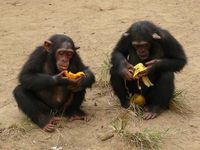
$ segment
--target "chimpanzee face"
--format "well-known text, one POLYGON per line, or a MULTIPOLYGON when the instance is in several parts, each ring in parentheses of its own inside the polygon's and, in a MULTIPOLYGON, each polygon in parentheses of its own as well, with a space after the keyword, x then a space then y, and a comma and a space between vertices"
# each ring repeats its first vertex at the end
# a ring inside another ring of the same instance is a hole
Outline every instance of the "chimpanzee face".
POLYGON ((141 60, 145 60, 145 59, 149 58, 150 53, 150 49, 151 45, 149 42, 145 41, 133 41, 132 44, 133 46, 136 51, 136 53, 141 60))
POLYGON ((55 58, 56 56, 56 61, 57 69, 60 71, 67 70, 69 66, 70 61, 73 56, 74 52, 71 47, 72 47, 70 43, 69 42, 66 42, 62 43, 61 47, 56 51, 55 58))

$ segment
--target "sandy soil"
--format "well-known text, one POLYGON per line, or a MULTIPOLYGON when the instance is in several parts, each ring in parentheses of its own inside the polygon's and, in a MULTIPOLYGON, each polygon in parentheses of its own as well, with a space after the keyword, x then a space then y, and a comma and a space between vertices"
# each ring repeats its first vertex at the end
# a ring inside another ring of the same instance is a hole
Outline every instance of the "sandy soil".
POLYGON ((17 83, 17 76, 22 66, 32 50, 54 33, 63 33, 72 37, 77 45, 81 47, 80 54, 86 64, 90 66, 97 76, 97 81, 99 80, 101 67, 107 53, 109 55, 122 33, 134 22, 140 20, 150 20, 169 30, 184 46, 188 59, 188 64, 181 73, 176 76, 176 88, 185 90, 185 100, 192 109, 193 113, 186 116, 180 115, 170 110, 164 113, 159 117, 150 121, 142 121, 133 116, 129 119, 127 128, 131 131, 140 130, 147 128, 159 131, 164 131, 169 129, 169 133, 163 140, 159 147, 165 150, 178 149, 189 149, 196 150, 200 148, 200 112, 200 106, 198 93, 200 88, 199 80, 200 74, 200 69, 198 66, 198 58, 200 54, 199 42, 200 36, 200 3, 194 0, 142 0, 144 1, 136 0, 64 0, 7 0, 0 3, 0 10, 0 76, 0 149, 8 150, 31 149, 49 149, 53 146, 58 146, 70 150, 122 150, 135 149, 136 147, 130 144, 117 134, 109 140, 103 141, 98 137, 110 130, 110 124, 115 118, 124 113, 124 110, 119 108, 114 109, 115 101, 110 92, 103 89, 96 84, 92 90, 88 90, 86 100, 83 105, 83 109, 87 111, 92 117, 90 122, 85 122, 77 121, 73 122, 63 121, 64 128, 60 128, 54 133, 44 133, 34 125, 28 121, 26 117, 19 111, 12 95, 12 91, 17 83))

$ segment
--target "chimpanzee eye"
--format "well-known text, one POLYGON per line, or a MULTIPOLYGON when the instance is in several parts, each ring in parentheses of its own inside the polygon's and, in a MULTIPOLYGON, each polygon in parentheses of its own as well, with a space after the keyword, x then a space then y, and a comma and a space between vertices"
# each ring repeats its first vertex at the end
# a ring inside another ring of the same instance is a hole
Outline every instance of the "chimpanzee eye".
POLYGON ((61 51, 60 50, 59 55, 64 55, 64 53, 65 52, 61 51))
POLYGON ((143 47, 147 49, 151 46, 148 44, 144 44, 143 47))
POLYGON ((135 43, 134 47, 135 49, 139 49, 140 47, 140 45, 136 45, 135 43))
POLYGON ((74 56, 73 55, 73 53, 69 52, 67 52, 67 56, 70 57, 74 56))

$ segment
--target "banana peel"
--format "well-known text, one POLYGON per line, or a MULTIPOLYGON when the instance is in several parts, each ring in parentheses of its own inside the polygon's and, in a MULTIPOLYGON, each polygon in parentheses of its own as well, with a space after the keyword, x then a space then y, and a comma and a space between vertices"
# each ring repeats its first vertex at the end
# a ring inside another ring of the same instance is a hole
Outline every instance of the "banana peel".
POLYGON ((146 76, 145 76, 141 78, 143 79, 142 80, 144 84, 148 87, 155 85, 149 80, 150 79, 146 76))
MULTIPOLYGON (((138 74, 141 72, 146 70, 148 68, 146 67, 141 63, 138 63, 138 64, 134 66, 135 71, 134 69, 133 79, 137 79, 138 81, 139 77, 138 74)), ((149 80, 148 76, 143 76, 142 79, 143 83, 148 87, 153 86, 153 83, 149 80)))
POLYGON ((69 71, 65 70, 64 73, 64 75, 70 79, 77 79, 81 77, 86 76, 84 72, 81 72, 73 73, 69 71))

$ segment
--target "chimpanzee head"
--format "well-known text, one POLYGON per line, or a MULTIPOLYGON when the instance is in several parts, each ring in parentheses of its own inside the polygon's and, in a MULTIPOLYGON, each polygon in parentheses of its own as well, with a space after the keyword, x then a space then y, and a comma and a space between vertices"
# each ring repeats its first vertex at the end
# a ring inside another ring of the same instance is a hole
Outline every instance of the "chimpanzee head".
POLYGON ((55 34, 57 35, 54 35, 44 42, 44 47, 47 52, 48 52, 49 60, 52 62, 50 63, 55 65, 54 66, 56 65, 57 70, 60 71, 67 70, 74 55, 76 55, 76 50, 80 48, 79 47, 75 47, 73 40, 69 37, 64 35, 55 34))
POLYGON ((155 43, 155 39, 160 39, 161 37, 159 35, 158 27, 152 23, 148 21, 140 21, 135 23, 129 28, 128 33, 130 36, 131 44, 133 48, 136 52, 137 56, 138 54, 139 59, 144 60, 148 59, 150 56, 151 50, 155 43))

